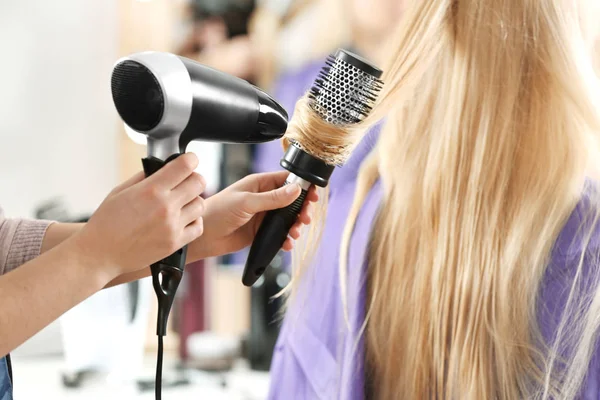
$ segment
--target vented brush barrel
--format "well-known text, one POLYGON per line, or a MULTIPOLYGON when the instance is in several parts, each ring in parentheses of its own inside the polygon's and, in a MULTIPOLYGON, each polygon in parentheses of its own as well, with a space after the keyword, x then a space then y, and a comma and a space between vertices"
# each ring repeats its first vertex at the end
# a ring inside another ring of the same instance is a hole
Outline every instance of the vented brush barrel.
MULTIPOLYGON (((356 124, 362 120, 369 114, 382 86, 380 79, 382 71, 365 60, 345 50, 339 50, 336 54, 329 57, 309 93, 309 106, 322 120, 330 124, 340 126, 356 124)), ((323 187, 327 185, 336 165, 323 154, 321 158, 304 150, 301 143, 293 142, 288 148, 280 163, 283 168, 291 172, 285 184, 298 183, 302 189, 301 195, 290 206, 267 213, 252 244, 242 278, 243 285, 252 286, 269 265, 283 245, 302 208, 311 184, 323 187)))
POLYGON ((311 108, 320 115, 323 120, 334 125, 351 125, 359 122, 369 114, 378 94, 382 87, 381 76, 383 72, 365 60, 354 54, 341 49, 335 55, 328 58, 324 67, 315 81, 309 93, 310 103, 311 108))

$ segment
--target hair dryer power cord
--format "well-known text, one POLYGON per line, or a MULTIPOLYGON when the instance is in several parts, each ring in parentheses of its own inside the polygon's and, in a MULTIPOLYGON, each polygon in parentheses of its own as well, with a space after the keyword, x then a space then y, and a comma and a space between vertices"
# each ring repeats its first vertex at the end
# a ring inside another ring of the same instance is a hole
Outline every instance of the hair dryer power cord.
POLYGON ((162 380, 163 358, 164 349, 163 344, 163 336, 158 334, 157 364, 156 365, 155 391, 155 400, 161 400, 162 396, 162 380))

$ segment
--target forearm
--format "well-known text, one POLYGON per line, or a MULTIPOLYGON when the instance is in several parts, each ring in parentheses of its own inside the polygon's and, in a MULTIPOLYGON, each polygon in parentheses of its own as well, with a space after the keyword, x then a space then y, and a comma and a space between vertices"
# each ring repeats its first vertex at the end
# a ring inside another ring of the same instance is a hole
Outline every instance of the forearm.
MULTIPOLYGON (((151 276, 151 272, 150 267, 135 272, 121 275, 114 279, 106 285, 106 289, 107 288, 145 278, 151 276)), ((187 264, 190 264, 204 258, 202 256, 199 252, 193 251, 191 245, 188 251, 187 264)))
MULTIPOLYGON (((86 225, 83 223, 54 223, 48 227, 42 243, 41 253, 44 253, 55 247, 63 242, 82 229, 86 225)), ((107 284, 106 288, 144 278, 150 275, 150 269, 149 268, 136 272, 119 276, 107 284)))
POLYGON ((41 254, 53 248, 67 239, 82 229, 85 224, 83 223, 54 223, 49 226, 47 230, 43 240, 41 250, 41 254))
POLYGON ((98 262, 87 258, 84 251, 79 250, 75 243, 64 243, 5 275, 0 277, 0 356, 9 352, 56 319, 65 312, 102 288, 112 277, 109 272, 111 268, 99 268, 98 262))
MULTIPOLYGON (((141 279, 151 276, 151 271, 150 267, 138 271, 126 274, 121 275, 111 281, 107 284, 105 288, 107 288, 130 282, 141 279)), ((186 264, 190 264, 203 259, 206 258, 206 253, 205 246, 199 241, 202 239, 197 239, 197 241, 191 243, 188 247, 188 251, 187 255, 186 264)))
POLYGON ((109 282, 104 288, 107 288, 134 281, 145 278, 151 276, 150 266, 139 271, 134 272, 121 275, 114 279, 109 282))

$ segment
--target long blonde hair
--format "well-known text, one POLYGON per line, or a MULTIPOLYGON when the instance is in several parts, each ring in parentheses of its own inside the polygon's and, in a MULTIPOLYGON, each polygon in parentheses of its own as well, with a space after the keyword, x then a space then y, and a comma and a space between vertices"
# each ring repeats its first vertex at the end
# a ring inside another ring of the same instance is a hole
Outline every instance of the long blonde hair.
MULTIPOLYGON (((595 96, 600 90, 591 63, 590 50, 598 15, 590 16, 590 1, 522 0, 432 0, 410 2, 392 43, 381 102, 367 125, 385 115, 386 123, 372 157, 361 168, 354 202, 342 241, 340 276, 344 284, 349 238, 362 203, 373 182, 381 178, 385 196, 372 232, 368 272, 368 298, 365 337, 367 360, 378 399, 463 399, 574 398, 583 381, 600 323, 600 291, 596 290, 584 300, 579 300, 577 279, 573 282, 565 314, 577 323, 559 323, 556 341, 549 343, 542 336, 536 320, 539 314, 538 295, 554 244, 582 194, 585 177, 597 170, 600 159, 597 133, 600 127, 595 96), (575 347, 566 354, 560 346, 569 338, 575 347)), ((589 238, 600 204, 599 196, 591 194, 590 220, 584 240, 589 238)), ((582 255, 576 276, 581 278, 582 255)))

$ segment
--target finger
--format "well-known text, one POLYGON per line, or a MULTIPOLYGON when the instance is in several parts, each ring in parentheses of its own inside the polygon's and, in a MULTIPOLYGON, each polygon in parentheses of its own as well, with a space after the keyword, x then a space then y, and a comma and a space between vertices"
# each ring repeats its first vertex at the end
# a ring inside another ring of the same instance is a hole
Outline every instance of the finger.
POLYGON ((172 197, 177 201, 180 206, 182 206, 190 202, 202 194, 206 186, 206 180, 200 175, 196 173, 192 173, 181 183, 171 191, 172 197))
POLYGON ((255 214, 260 212, 282 208, 287 206, 297 199, 301 192, 300 186, 296 184, 291 184, 280 188, 266 192, 256 193, 247 193, 245 198, 244 207, 244 211, 251 214, 255 214))
POLYGON ((170 190, 176 187, 194 172, 198 165, 198 157, 193 153, 187 153, 178 157, 174 160, 168 163, 163 167, 147 179, 148 183, 159 185, 162 189, 170 190))
POLYGON ((185 244, 188 244, 195 240, 202 235, 204 226, 203 225, 203 219, 199 218, 186 226, 183 232, 183 240, 185 244))
POLYGON ((298 227, 299 230, 303 229, 304 224, 303 224, 298 220, 291 226, 294 227, 298 227))
POLYGON ((249 175, 232 185, 239 191, 258 192, 263 192, 273 190, 282 187, 289 175, 289 171, 282 170, 282 171, 263 173, 257 173, 249 175))
POLYGON ((309 190, 307 196, 307 200, 311 202, 317 202, 319 199, 319 195, 318 195, 316 186, 313 185, 309 190))
POLYGON ((302 211, 298 218, 298 219, 301 223, 305 225, 309 225, 311 222, 312 221, 311 216, 304 211, 302 211))
POLYGON ((296 224, 289 230, 288 234, 292 239, 297 240, 300 236, 300 231, 301 227, 296 224))
MULTIPOLYGON (((303 228, 303 224, 301 222, 297 221, 296 221, 292 227, 291 229, 297 228, 296 229, 300 232, 301 232, 303 228)), ((297 238, 293 238, 296 240, 297 240, 297 238)))
POLYGON ((258 191, 261 192, 272 190, 284 186, 286 180, 290 174, 288 171, 284 170, 282 171, 273 172, 271 173, 255 174, 256 178, 258 181, 258 191))
POLYGON ((188 224, 192 223, 203 216, 204 211, 205 207, 204 200, 200 197, 195 197, 191 202, 184 206, 181 212, 181 220, 183 224, 187 226, 188 224))
POLYGON ((124 182, 114 188, 111 193, 116 194, 140 182, 144 180, 145 176, 144 172, 140 171, 124 182))
POLYGON ((309 225, 311 222, 312 207, 310 203, 311 202, 307 202, 302 209, 298 219, 301 223, 305 225, 309 225))
POLYGON ((293 245, 293 241, 289 238, 287 238, 284 243, 282 247, 283 250, 288 252, 292 250, 294 246, 293 245))

